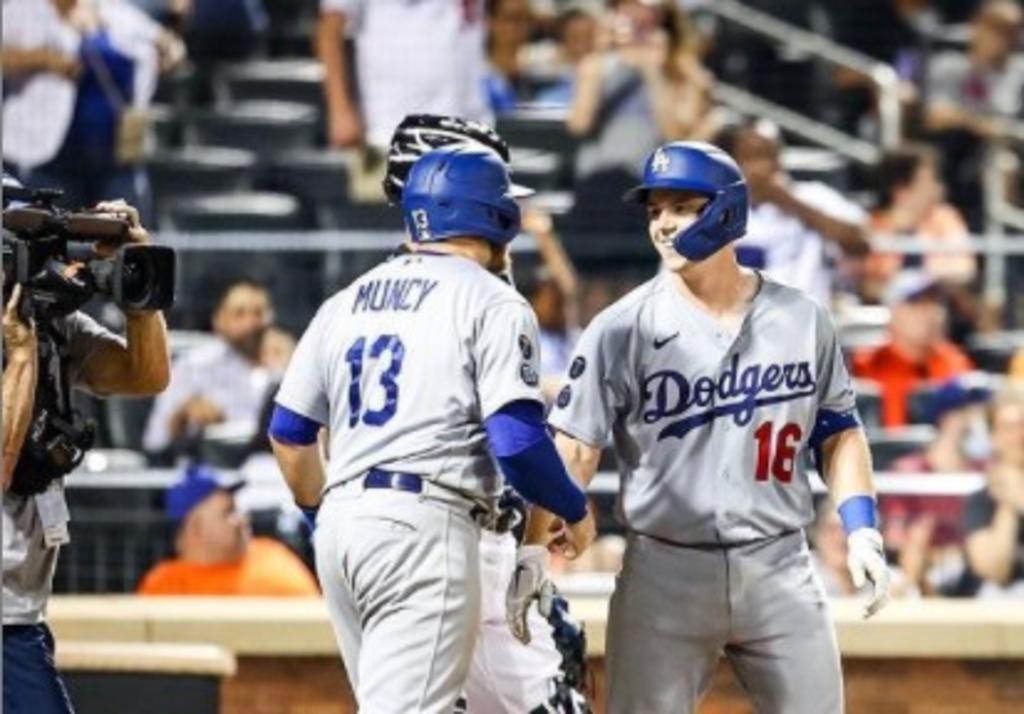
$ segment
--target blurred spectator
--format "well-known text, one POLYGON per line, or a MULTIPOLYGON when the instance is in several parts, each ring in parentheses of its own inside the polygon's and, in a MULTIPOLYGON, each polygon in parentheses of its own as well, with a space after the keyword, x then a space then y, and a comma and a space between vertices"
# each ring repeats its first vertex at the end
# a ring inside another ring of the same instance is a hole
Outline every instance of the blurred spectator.
MULTIPOLYGON (((903 98, 905 102, 914 98, 914 87, 920 82, 925 62, 925 35, 938 21, 929 0, 859 0, 855 2, 831 2, 823 4, 829 14, 833 37, 839 44, 893 67, 903 83, 903 98)), ((877 99, 872 78, 849 69, 836 68, 835 81, 838 91, 837 122, 842 129, 861 135, 873 133, 864 120, 870 119, 877 99)))
POLYGON ((487 51, 489 62, 485 80, 489 107, 497 116, 514 110, 525 96, 520 69, 520 54, 531 37, 533 18, 528 0, 488 0, 487 5, 488 22, 487 51))
POLYGON ((908 398, 914 390, 933 381, 944 380, 971 370, 973 364, 961 349, 946 339, 946 314, 939 288, 934 279, 921 270, 905 271, 894 278, 886 292, 885 301, 891 310, 887 342, 879 347, 865 349, 855 353, 852 362, 852 371, 856 377, 877 382, 882 390, 882 424, 886 427, 904 426, 908 421, 908 398))
POLYGON ((1020 348, 1012 358, 1009 366, 1008 375, 1012 380, 1024 381, 1024 348, 1020 348))
POLYGON ((539 337, 541 389, 547 402, 552 403, 565 377, 580 330, 578 311, 579 281, 572 262, 554 231, 550 216, 535 209, 526 209, 523 218, 523 229, 537 241, 542 261, 542 265, 533 281, 527 281, 527 295, 538 319, 539 337))
POLYGON ((218 300, 212 316, 212 328, 218 339, 210 345, 199 347, 180 358, 173 364, 170 387, 157 398, 144 435, 143 446, 150 453, 181 452, 191 439, 199 437, 205 427, 224 422, 237 422, 246 433, 255 434, 260 413, 275 381, 274 367, 280 376, 283 359, 279 336, 272 334, 269 341, 266 337, 273 318, 268 292, 263 285, 243 279, 229 285, 218 300), (263 361, 267 358, 275 360, 271 365, 263 361))
POLYGON ((751 267, 764 268, 774 279, 807 292, 825 305, 831 301, 833 262, 840 250, 852 254, 861 254, 867 249, 866 216, 860 208, 822 182, 793 181, 781 168, 779 129, 765 119, 723 129, 714 139, 717 144, 736 159, 747 180, 751 201, 746 236, 737 243, 739 261, 751 267))
POLYGON ((945 175, 954 202, 967 213, 968 221, 976 231, 982 228, 983 206, 982 181, 986 141, 1006 132, 1005 122, 1018 116, 1021 109, 1021 95, 1024 88, 1024 63, 1013 59, 1024 17, 1018 3, 1013 0, 989 0, 982 4, 972 19, 970 40, 966 54, 952 51, 939 54, 930 61, 926 91, 925 124, 927 129, 937 134, 945 164, 945 175))
MULTIPOLYGON (((945 189, 939 177, 936 150, 922 145, 913 145, 889 152, 883 158, 878 169, 879 206, 871 215, 872 232, 888 238, 906 237, 939 243, 965 243, 969 238, 968 227, 958 210, 944 200, 945 189)), ((967 285, 974 280, 977 270, 975 259, 969 252, 961 253, 938 253, 921 256, 890 253, 873 253, 865 260, 863 293, 876 301, 884 292, 889 281, 903 268, 922 267, 933 277, 948 285, 967 285)))
POLYGON ((327 107, 329 144, 338 147, 368 146, 385 149, 396 126, 407 113, 447 114, 491 124, 485 96, 485 33, 483 0, 422 0, 414 3, 373 0, 321 0, 321 13, 316 32, 316 53, 325 67, 324 90, 327 107), (352 72, 342 44, 346 31, 355 45, 355 68, 352 72), (349 86, 352 74, 356 79, 356 87, 349 86))
POLYGON ((533 98, 535 103, 547 106, 569 107, 575 92, 575 84, 578 66, 583 59, 594 51, 597 23, 592 15, 578 8, 573 8, 559 16, 556 25, 558 44, 555 56, 546 58, 545 64, 553 80, 537 93, 533 98))
POLYGON ((990 456, 991 447, 986 418, 986 407, 992 395, 989 377, 983 373, 966 373, 937 384, 927 395, 926 401, 930 421, 937 429, 936 437, 924 451, 899 458, 892 465, 891 470, 910 473, 962 472, 983 470, 990 456))
POLYGON ((143 578, 138 590, 140 595, 280 596, 315 596, 319 594, 316 580, 299 558, 285 546, 270 538, 252 538, 248 519, 236 510, 234 493, 244 484, 225 482, 209 469, 194 464, 188 468, 181 479, 168 490, 166 497, 166 514, 176 524, 175 549, 177 557, 155 565, 143 578))
MULTIPOLYGON (((907 455, 895 461, 889 469, 907 476, 984 471, 991 452, 986 413, 987 404, 992 396, 990 381, 982 372, 960 376, 939 384, 928 394, 927 407, 930 422, 935 425, 937 432, 934 441, 921 452, 907 455)), ((930 567, 936 577, 928 589, 942 589, 949 594, 955 593, 963 569, 962 540, 961 534, 964 500, 958 496, 930 495, 888 495, 879 502, 886 546, 902 553, 908 544, 912 544, 911 552, 915 552, 919 541, 923 542, 930 567)))
MULTIPOLYGON (((880 204, 871 217, 871 229, 877 236, 892 240, 904 236, 945 246, 968 243, 970 238, 966 222, 958 210, 944 200, 945 188, 939 177, 937 156, 933 148, 922 145, 910 145, 884 155, 877 174, 880 204)), ((889 282, 901 269, 922 267, 927 273, 942 283, 950 314, 950 334, 955 342, 961 343, 975 330, 979 312, 978 295, 972 287, 977 274, 977 261, 968 248, 962 253, 938 252, 924 255, 875 252, 866 257, 861 272, 860 293, 863 300, 876 303, 884 293, 889 282)))
POLYGON ((968 561, 973 572, 984 581, 979 596, 1024 595, 1024 390, 1018 385, 1008 385, 996 396, 990 413, 993 450, 993 459, 988 471, 988 487, 970 496, 965 506, 964 530, 967 534, 966 546, 968 561))
POLYGON ((596 44, 597 50, 580 61, 577 72, 576 88, 568 120, 569 131, 582 139, 576 161, 576 176, 582 178, 606 170, 623 169, 632 173, 639 173, 645 156, 666 139, 707 138, 711 132, 708 116, 711 78, 700 62, 696 32, 686 15, 670 0, 612 0, 612 10, 605 18, 596 44))
MULTIPOLYGON (((839 516, 832 501, 826 498, 817 506, 817 517, 809 532, 809 539, 813 548, 811 555, 815 570, 821 580, 826 595, 830 597, 851 597, 858 593, 853 583, 847 562, 848 554, 847 535, 844 530, 839 516)), ((900 558, 899 566, 891 569, 893 577, 889 593, 894 597, 902 597, 918 595, 922 593, 917 584, 924 579, 925 561, 921 554, 924 548, 916 542, 906 549, 906 558, 900 558), (911 571, 904 570, 904 561, 911 567, 911 571)))
POLYGON ((158 73, 176 66, 185 56, 181 41, 125 0, 6 0, 3 5, 3 71, 5 83, 3 119, 4 161, 12 164, 25 182, 38 187, 60 187, 65 192, 61 204, 75 209, 118 197, 137 207, 145 220, 151 215, 150 196, 143 164, 146 134, 146 111, 156 87, 158 73))

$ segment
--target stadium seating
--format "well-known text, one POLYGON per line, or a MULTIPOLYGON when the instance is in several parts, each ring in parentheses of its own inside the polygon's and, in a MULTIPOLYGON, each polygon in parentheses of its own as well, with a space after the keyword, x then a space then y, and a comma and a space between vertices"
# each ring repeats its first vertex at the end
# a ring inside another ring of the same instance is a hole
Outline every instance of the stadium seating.
POLYGON ((161 213, 173 200, 197 196, 251 190, 257 159, 253 152, 241 149, 208 146, 200 147, 193 146, 180 149, 169 149, 156 152, 149 160, 149 170, 158 209, 161 213))
POLYGON ((261 157, 274 155, 314 147, 319 113, 313 107, 293 102, 258 100, 241 102, 209 110, 197 111, 188 118, 186 137, 190 143, 205 145, 242 148, 257 152, 261 157))
POLYGON ((217 94, 222 102, 234 102, 250 100, 277 100, 301 103, 319 110, 322 104, 322 86, 323 70, 318 61, 297 59, 293 60, 259 61, 230 65, 219 70, 215 83, 217 94))
POLYGON ((935 438, 935 430, 932 426, 920 425, 906 427, 868 430, 868 438, 874 466, 877 471, 887 471, 897 459, 910 454, 921 451, 929 445, 935 438))
POLYGON ((267 192, 246 192, 214 195, 176 201, 170 206, 171 223, 180 231, 255 231, 296 230, 310 227, 310 222, 305 215, 298 200, 290 195, 267 192))

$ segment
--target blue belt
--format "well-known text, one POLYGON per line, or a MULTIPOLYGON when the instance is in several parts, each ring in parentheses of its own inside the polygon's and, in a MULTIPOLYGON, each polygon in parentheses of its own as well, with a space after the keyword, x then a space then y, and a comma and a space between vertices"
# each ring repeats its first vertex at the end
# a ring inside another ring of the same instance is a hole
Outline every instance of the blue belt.
POLYGON ((385 471, 381 469, 371 468, 363 480, 364 489, 391 489, 420 494, 423 490, 423 478, 415 474, 385 471))

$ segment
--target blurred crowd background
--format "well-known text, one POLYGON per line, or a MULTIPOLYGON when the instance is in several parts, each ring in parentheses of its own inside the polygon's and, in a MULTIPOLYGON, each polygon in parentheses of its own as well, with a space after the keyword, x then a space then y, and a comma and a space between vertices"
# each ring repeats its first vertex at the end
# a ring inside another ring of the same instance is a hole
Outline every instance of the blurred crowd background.
MULTIPOLYGON (((179 249, 178 300, 170 315, 175 363, 170 389, 155 400, 79 398, 79 408, 96 421, 100 446, 68 481, 73 533, 58 568, 56 592, 306 594, 317 587, 297 560, 310 561, 309 545, 264 438, 269 405, 292 348, 319 302, 388 254, 401 240, 400 216, 380 191, 388 137, 406 112, 450 113, 494 124, 511 146, 515 179, 536 189, 515 254, 515 278, 540 316, 545 392, 554 395, 579 331, 595 313, 657 271, 641 211, 620 203, 651 149, 669 139, 698 139, 719 144, 738 159, 753 197, 748 236, 737 244, 742 262, 807 291, 834 309, 873 449, 886 542, 905 597, 1024 597, 1024 235, 1020 161, 1024 140, 1024 54, 1019 47, 1024 14, 1016 0, 321 0, 3 0, 3 166, 31 186, 60 186, 69 209, 120 196, 139 207, 158 241, 179 249)), ((583 561, 558 565, 581 579, 616 570, 623 542, 614 514, 615 463, 610 453, 594 488, 604 536, 583 561)), ((830 594, 850 594, 841 527, 831 505, 823 501, 811 533, 818 565, 830 594)), ((117 310, 97 303, 92 312, 117 328, 117 310)))

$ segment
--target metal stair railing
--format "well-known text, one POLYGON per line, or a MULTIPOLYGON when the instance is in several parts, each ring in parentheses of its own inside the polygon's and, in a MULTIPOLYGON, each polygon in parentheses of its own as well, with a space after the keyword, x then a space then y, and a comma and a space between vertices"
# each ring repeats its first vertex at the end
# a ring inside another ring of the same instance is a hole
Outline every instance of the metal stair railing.
MULTIPOLYGON (((769 39, 777 43, 837 66, 856 72, 868 78, 877 89, 880 136, 880 143, 883 148, 894 148, 902 142, 902 107, 900 99, 900 80, 895 70, 889 65, 836 43, 828 38, 808 31, 758 10, 751 8, 736 0, 716 0, 701 6, 699 11, 736 25, 752 33, 769 39)), ((765 111, 764 115, 777 120, 776 114, 765 111)))

